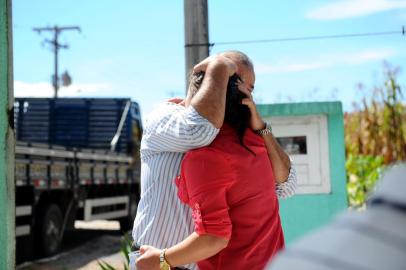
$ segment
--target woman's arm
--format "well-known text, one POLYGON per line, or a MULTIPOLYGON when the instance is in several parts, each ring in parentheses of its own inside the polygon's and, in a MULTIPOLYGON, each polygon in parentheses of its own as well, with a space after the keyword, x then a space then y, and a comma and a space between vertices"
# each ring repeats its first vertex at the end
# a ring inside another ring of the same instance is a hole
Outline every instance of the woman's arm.
POLYGON ((279 183, 285 182, 289 177, 291 165, 290 159, 276 140, 272 133, 261 136, 264 140, 268 155, 271 162, 276 181, 279 183))
MULTIPOLYGON (((291 165, 290 159, 288 155, 284 151, 272 134, 261 135, 264 140, 268 155, 271 162, 275 178, 278 183, 282 183, 286 181, 289 177, 291 165)), ((250 125, 251 128, 256 131, 264 129, 266 127, 265 123, 259 114, 257 110, 250 91, 246 89, 239 89, 248 97, 242 100, 242 104, 246 105, 250 110, 251 114, 250 125)))
POLYGON ((210 257, 216 254, 226 247, 227 247, 229 240, 224 238, 219 237, 210 235, 198 235, 197 233, 193 233, 180 243, 166 250, 165 255, 168 262, 171 266, 178 266, 187 264, 199 261, 210 257))
MULTIPOLYGON (((197 233, 193 233, 178 244, 165 250, 165 258, 172 268, 174 267, 196 262, 210 257, 218 253, 228 245, 228 239, 218 237, 210 235, 198 235, 197 233)), ((137 269, 142 270, 160 270, 159 265, 160 261, 159 258, 162 250, 149 246, 141 246, 141 252, 142 256, 136 261, 137 269)))
MULTIPOLYGON (((199 261, 210 257, 218 253, 227 246, 232 234, 232 224, 229 212, 230 207, 228 203, 227 196, 229 186, 234 182, 235 175, 226 157, 218 150, 207 148, 203 148, 186 154, 181 167, 181 175, 177 178, 176 183, 178 187, 178 195, 182 202, 188 204, 192 209, 195 226, 195 232, 190 235, 184 240, 178 244, 165 250, 165 257, 171 266, 177 266, 199 261)), ((159 270, 159 256, 162 251, 153 247, 147 246, 143 246, 141 250, 142 255, 137 262, 137 269, 159 270)))

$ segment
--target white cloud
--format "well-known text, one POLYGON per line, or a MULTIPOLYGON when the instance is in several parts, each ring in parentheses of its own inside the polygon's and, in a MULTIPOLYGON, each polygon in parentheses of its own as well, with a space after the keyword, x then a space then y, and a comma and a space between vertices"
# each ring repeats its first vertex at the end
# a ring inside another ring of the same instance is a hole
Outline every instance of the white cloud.
POLYGON ((257 73, 264 73, 268 74, 273 73, 282 73, 299 72, 327 68, 339 65, 357 65, 372 61, 383 60, 395 55, 395 51, 388 49, 382 50, 368 51, 364 51, 349 53, 339 53, 332 55, 323 55, 306 59, 298 60, 296 59, 293 61, 289 59, 283 59, 274 64, 263 64, 259 63, 255 65, 255 69, 257 73))
POLYGON ((319 20, 333 20, 340 19, 363 16, 386 11, 390 10, 406 8, 406 0, 342 0, 326 4, 310 11, 306 13, 306 17, 310 19, 319 20))
MULTIPOLYGON (((17 97, 53 97, 54 93, 53 87, 50 83, 44 82, 40 82, 32 83, 20 81, 14 81, 14 95, 17 97)), ((74 84, 68 87, 61 87, 58 92, 58 96, 63 97, 73 97, 87 95, 98 94, 98 93, 112 90, 112 88, 109 84, 95 83, 86 83, 84 84, 74 84)))

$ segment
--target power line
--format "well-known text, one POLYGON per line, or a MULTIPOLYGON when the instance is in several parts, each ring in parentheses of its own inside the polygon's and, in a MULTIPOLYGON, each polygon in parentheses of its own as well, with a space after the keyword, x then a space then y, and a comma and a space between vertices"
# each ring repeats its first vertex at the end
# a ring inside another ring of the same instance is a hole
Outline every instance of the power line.
POLYGON ((344 34, 329 35, 311 36, 296 37, 278 38, 271 39, 255 40, 236 41, 205 43, 198 43, 186 44, 185 47, 194 47, 207 46, 212 47, 216 45, 219 46, 223 45, 240 44, 249 44, 264 43, 285 42, 300 41, 313 40, 332 39, 347 38, 362 37, 375 36, 394 35, 398 35, 400 34, 404 36, 406 33, 405 26, 402 26, 402 29, 397 31, 375 32, 364 33, 344 34))

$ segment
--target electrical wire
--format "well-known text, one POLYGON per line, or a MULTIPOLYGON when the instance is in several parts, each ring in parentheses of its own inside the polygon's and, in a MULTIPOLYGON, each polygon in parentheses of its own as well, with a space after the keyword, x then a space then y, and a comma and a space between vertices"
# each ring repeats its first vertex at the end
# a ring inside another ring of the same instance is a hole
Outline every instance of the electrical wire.
POLYGON ((402 26, 402 29, 397 31, 375 32, 364 33, 344 34, 313 36, 294 37, 282 38, 267 39, 259 40, 234 41, 223 42, 205 43, 198 43, 186 44, 185 47, 196 47, 205 46, 212 47, 216 45, 219 46, 223 45, 240 44, 253 44, 262 43, 285 42, 298 41, 315 40, 330 39, 347 38, 360 37, 375 36, 392 35, 396 35, 400 34, 405 36, 406 31, 404 26, 402 26))

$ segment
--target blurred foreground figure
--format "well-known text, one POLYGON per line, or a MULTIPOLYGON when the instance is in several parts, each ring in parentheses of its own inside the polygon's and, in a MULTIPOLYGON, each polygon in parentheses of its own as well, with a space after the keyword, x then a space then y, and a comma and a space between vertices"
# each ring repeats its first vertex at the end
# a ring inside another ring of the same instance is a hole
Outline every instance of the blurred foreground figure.
POLYGON ((375 192, 369 200, 367 210, 363 212, 352 212, 341 215, 331 224, 300 240, 280 254, 267 269, 272 270, 307 269, 312 270, 349 269, 376 269, 383 270, 406 269, 406 164, 394 166, 386 172, 379 183, 375 192))

